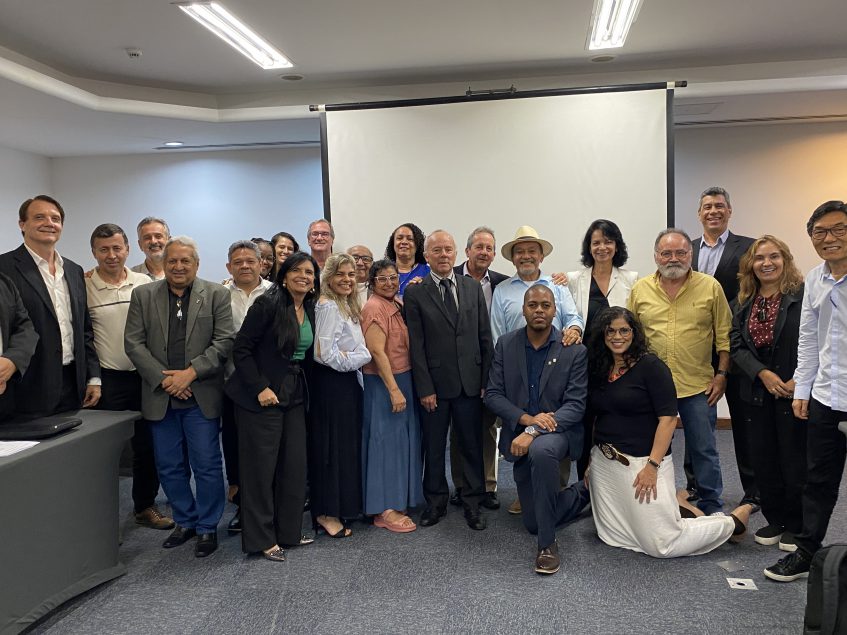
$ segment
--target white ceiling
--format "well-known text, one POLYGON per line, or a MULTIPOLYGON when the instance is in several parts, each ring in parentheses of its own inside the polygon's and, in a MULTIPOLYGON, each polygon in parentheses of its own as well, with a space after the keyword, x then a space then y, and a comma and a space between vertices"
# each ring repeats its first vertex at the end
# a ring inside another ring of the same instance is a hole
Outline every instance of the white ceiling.
POLYGON ((0 145, 56 156, 152 151, 165 140, 178 139, 194 145, 318 141, 318 128, 308 104, 462 94, 466 89, 505 88, 514 84, 518 90, 687 79, 690 88, 677 90, 678 124, 791 118, 847 118, 847 3, 843 0, 646 0, 625 47, 614 52, 613 62, 595 63, 584 46, 593 0, 478 0, 414 2, 410 0, 223 0, 224 4, 295 61, 291 71, 262 71, 164 0, 2 0, 0 16, 0 145), (302 73, 305 79, 293 83, 279 79, 284 72, 302 73), (129 59, 124 48, 142 48, 141 59, 129 59))

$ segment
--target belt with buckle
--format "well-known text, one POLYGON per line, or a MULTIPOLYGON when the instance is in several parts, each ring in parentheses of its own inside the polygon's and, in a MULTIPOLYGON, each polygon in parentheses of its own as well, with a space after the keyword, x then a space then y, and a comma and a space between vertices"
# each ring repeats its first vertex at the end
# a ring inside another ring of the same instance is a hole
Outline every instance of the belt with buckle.
POLYGON ((597 446, 605 457, 610 460, 616 460, 625 466, 629 466, 630 462, 628 458, 617 450, 615 447, 607 443, 598 443, 597 446))

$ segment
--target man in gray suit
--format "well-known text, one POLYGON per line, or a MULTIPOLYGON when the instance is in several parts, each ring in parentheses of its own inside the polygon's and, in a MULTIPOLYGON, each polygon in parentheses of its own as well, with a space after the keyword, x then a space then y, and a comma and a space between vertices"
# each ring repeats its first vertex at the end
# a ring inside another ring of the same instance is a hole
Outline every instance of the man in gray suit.
POLYGON ((523 312, 527 325, 498 338, 485 395, 485 405, 502 420, 499 448, 506 460, 514 463, 513 474, 517 486, 524 524, 530 533, 537 534, 538 549, 534 571, 543 574, 557 573, 560 563, 555 528, 576 517, 588 502, 588 491, 582 480, 559 491, 559 464, 562 459, 578 457, 582 451, 584 431, 582 422, 587 394, 587 350, 580 344, 563 346, 561 330, 552 327, 556 311, 555 297, 549 287, 537 283, 524 293, 523 312))
POLYGON ((137 287, 132 293, 125 331, 125 351, 142 377, 142 415, 151 423, 157 468, 162 486, 170 501, 177 526, 163 544, 165 548, 177 547, 196 535, 195 555, 202 558, 217 549, 217 526, 224 508, 225 498, 218 430, 222 399, 224 366, 234 339, 230 292, 220 285, 197 278, 199 256, 195 242, 186 236, 170 238, 165 247, 165 279, 137 287), (192 470, 196 485, 196 500, 189 485, 192 470))

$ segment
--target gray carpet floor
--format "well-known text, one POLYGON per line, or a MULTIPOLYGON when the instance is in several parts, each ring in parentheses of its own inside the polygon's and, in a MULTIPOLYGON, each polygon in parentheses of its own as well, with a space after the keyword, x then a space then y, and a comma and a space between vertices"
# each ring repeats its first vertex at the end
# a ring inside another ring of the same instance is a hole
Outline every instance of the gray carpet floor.
MULTIPOLYGON (((500 511, 485 513, 489 529, 479 533, 466 528, 461 512, 452 506, 440 524, 400 536, 362 523, 353 523, 354 536, 340 541, 321 536, 313 545, 289 550, 287 562, 275 563, 242 554, 239 537, 228 538, 223 530, 233 511, 229 505, 221 525, 221 548, 208 559, 195 559, 191 544, 168 551, 159 546, 168 533, 136 527, 131 518, 130 480, 121 478, 122 557, 129 573, 70 601, 29 629, 30 633, 92 634, 131 633, 436 633, 452 632, 571 633, 801 633, 806 591, 805 581, 779 585, 764 578, 761 571, 784 554, 774 547, 757 546, 750 537, 740 545, 724 545, 706 556, 663 560, 607 546, 598 541, 590 515, 558 531, 563 567, 555 576, 541 577, 533 572, 535 541, 523 528, 519 517, 508 515, 506 508, 516 496, 509 463, 500 461, 500 511), (726 577, 752 578, 759 590, 730 590, 726 577), (729 560, 742 569, 730 574, 718 565, 729 560)), ((717 432, 728 509, 741 497, 729 431, 717 432)), ((847 537, 844 490, 826 540, 843 542, 847 537)), ((678 433, 673 450, 679 484, 683 444, 678 433)), ((751 520, 752 531, 765 523, 760 513, 751 520)))

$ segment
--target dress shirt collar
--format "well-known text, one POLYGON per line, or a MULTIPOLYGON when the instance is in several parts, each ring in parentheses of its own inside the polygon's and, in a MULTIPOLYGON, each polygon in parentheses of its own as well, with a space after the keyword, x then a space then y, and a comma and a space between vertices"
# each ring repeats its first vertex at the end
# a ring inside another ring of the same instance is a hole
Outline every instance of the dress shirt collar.
MULTIPOLYGON (((468 262, 466 261, 463 266, 462 272, 464 276, 473 277, 470 273, 468 267, 468 262)), ((489 269, 486 269, 484 276, 480 279, 480 283, 485 280, 490 282, 489 269)))
MULTIPOLYGON (((37 267, 41 267, 42 264, 49 267, 49 262, 33 250, 24 241, 24 245, 34 261, 37 267)), ((54 258, 55 264, 58 269, 63 269, 63 260, 58 251, 54 249, 54 258)))
POLYGON ((730 232, 728 227, 718 238, 714 245, 708 244, 705 234, 702 235, 701 242, 701 247, 712 248, 725 244, 728 238, 730 232))
POLYGON ((537 349, 536 349, 530 341, 527 333, 528 327, 523 328, 523 335, 526 348, 527 347, 537 351, 545 348, 557 340, 560 335, 559 329, 558 329, 553 326, 550 331, 549 335, 546 341, 537 349))
POLYGON ((439 285, 442 279, 449 279, 455 288, 455 276, 454 271, 452 267, 448 275, 443 277, 437 274, 434 270, 430 269, 430 275, 437 285, 439 285))

